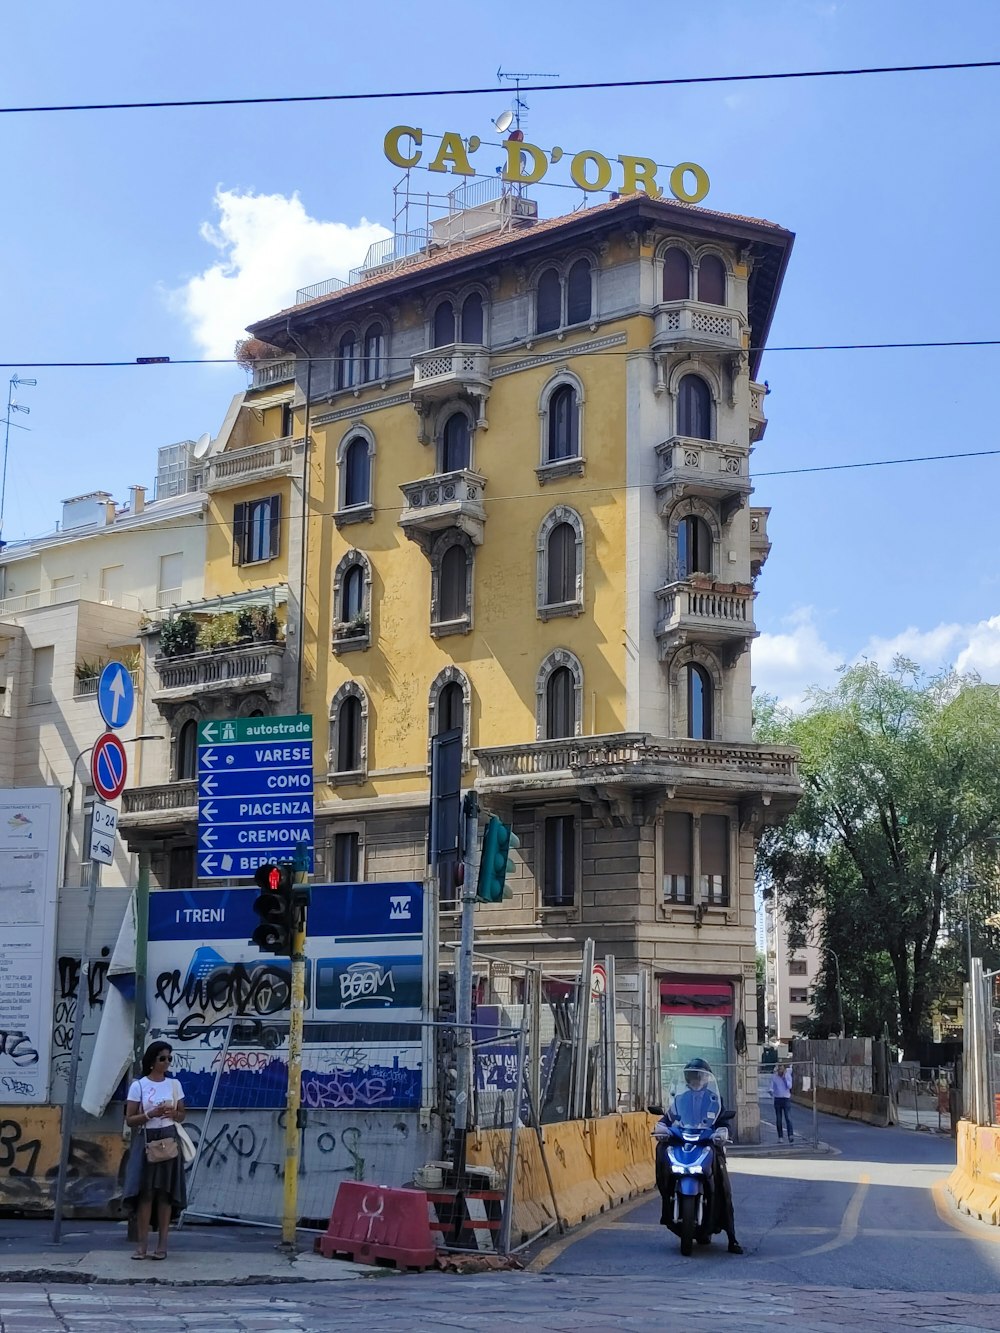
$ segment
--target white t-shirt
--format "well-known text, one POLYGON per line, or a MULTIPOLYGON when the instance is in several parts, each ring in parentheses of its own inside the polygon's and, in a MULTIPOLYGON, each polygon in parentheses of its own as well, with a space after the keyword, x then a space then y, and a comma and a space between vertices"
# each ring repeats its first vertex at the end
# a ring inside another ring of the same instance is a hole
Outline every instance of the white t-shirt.
POLYGON ((133 1081, 128 1090, 128 1100, 139 1103, 143 1111, 151 1116, 146 1127, 157 1129, 169 1127, 175 1123, 172 1119, 156 1114, 160 1107, 183 1101, 183 1092, 178 1079, 166 1078, 157 1082, 144 1076, 133 1081))

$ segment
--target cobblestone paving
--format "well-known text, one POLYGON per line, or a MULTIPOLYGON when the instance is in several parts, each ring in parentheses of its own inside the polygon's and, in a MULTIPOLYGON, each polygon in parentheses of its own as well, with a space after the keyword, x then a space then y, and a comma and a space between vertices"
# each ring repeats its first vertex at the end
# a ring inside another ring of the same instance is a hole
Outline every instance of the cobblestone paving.
POLYGON ((692 1326, 728 1327, 745 1332, 794 1330, 798 1333, 843 1333, 847 1330, 947 1330, 951 1333, 976 1333, 1000 1329, 1000 1296, 880 1291, 739 1283, 692 1284, 684 1289, 674 1282, 612 1278, 570 1278, 518 1273, 470 1277, 393 1274, 352 1283, 190 1289, 149 1286, 108 1287, 63 1285, 35 1286, 11 1284, 0 1289, 0 1330, 4 1333, 192 1333, 322 1333, 333 1330, 391 1326, 415 1333, 454 1329, 618 1330, 680 1329, 688 1319, 692 1326))

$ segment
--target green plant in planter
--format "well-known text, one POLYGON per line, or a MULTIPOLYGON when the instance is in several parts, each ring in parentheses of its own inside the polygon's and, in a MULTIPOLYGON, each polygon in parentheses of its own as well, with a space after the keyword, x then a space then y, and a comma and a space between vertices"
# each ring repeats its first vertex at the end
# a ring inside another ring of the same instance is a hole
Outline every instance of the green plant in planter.
POLYGON ((360 611, 351 618, 347 623, 345 627, 345 631, 348 635, 355 636, 359 636, 363 634, 367 631, 369 623, 368 614, 364 611, 360 611))
POLYGON ((185 612, 163 622, 160 633, 160 652, 163 656, 172 657, 194 653, 198 647, 199 626, 192 616, 185 612))
POLYGON ((247 608, 250 614, 251 632, 252 638, 258 642, 276 642, 278 631, 278 621, 273 609, 266 605, 256 605, 247 608))
POLYGON ((233 612, 224 612, 208 618, 199 628, 197 640, 199 650, 208 651, 229 647, 237 643, 240 636, 237 613, 233 612))
POLYGON ((254 636, 254 611, 257 609, 249 605, 241 608, 236 612, 236 626, 238 642, 250 641, 254 636))
POLYGON ((74 674, 76 681, 84 681, 100 676, 106 663, 102 657, 94 660, 82 659, 75 664, 74 674))

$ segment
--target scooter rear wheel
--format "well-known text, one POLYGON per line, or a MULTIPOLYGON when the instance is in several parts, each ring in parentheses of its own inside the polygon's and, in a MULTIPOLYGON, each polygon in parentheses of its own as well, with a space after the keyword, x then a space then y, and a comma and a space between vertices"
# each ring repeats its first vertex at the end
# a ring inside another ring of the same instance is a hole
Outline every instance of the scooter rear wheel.
POLYGON ((698 1198, 694 1195, 681 1195, 679 1200, 680 1222, 680 1244, 681 1254, 686 1257, 692 1254, 698 1211, 698 1198))

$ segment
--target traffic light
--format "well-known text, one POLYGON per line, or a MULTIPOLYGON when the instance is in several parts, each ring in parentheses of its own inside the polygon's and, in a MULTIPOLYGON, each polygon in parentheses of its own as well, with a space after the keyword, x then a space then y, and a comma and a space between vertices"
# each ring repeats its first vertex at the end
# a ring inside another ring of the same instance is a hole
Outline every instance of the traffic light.
POLYGON ((253 909, 261 919, 249 942, 256 945, 261 951, 287 957, 291 955, 292 939, 294 934, 297 903, 294 882, 294 866, 288 862, 277 865, 263 865, 255 871, 254 880, 261 891, 253 904, 253 909))
POLYGON ((495 815, 490 818, 484 833, 476 896, 482 901, 493 903, 512 897, 512 891, 504 885, 507 873, 514 870, 514 865, 508 858, 508 852, 519 847, 520 841, 510 828, 495 815))

